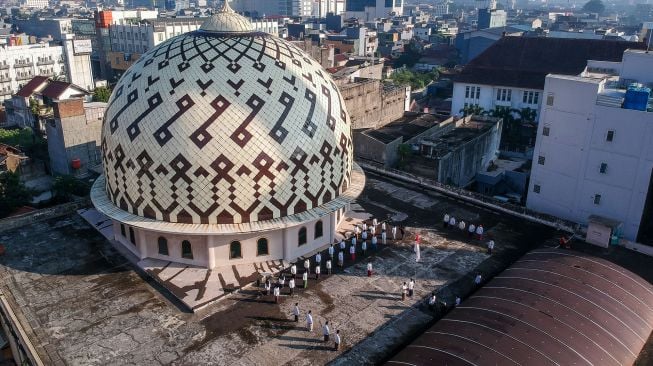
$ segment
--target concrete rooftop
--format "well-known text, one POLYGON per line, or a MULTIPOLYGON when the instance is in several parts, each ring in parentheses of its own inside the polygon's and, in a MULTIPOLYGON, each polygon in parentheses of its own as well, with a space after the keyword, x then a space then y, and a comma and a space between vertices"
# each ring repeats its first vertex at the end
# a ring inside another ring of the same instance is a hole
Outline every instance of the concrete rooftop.
POLYGON ((527 223, 370 175, 367 186, 342 230, 349 230, 351 224, 370 217, 391 218, 407 228, 407 238, 386 245, 354 263, 346 259, 346 268, 317 281, 311 279, 307 290, 300 290, 292 300, 287 296, 277 305, 254 289, 245 289, 191 314, 162 288, 126 259, 78 214, 38 223, 0 234, 0 240, 8 250, 0 262, 0 287, 18 314, 46 364, 104 365, 201 364, 230 365, 300 365, 333 363, 344 365, 376 363, 388 358, 400 343, 411 339, 441 315, 425 308, 421 300, 435 289, 440 299, 451 304, 455 295, 463 296, 470 292, 474 275, 479 271, 486 277, 498 272, 531 248, 544 244, 555 244, 555 233, 547 228, 527 223), (484 244, 454 230, 444 230, 440 223, 444 211, 470 222, 483 224, 487 232, 497 243, 493 257, 485 255, 484 244), (327 320, 343 333, 344 348, 338 353, 320 341, 319 324, 327 320), (316 331, 310 334, 302 326, 290 321, 293 302, 299 302, 303 312, 311 308, 315 315, 316 331), (411 277, 416 278, 416 297, 400 301, 399 287, 411 277), (422 236, 422 261, 416 264, 412 245, 415 232, 422 236), (364 274, 367 261, 373 262, 376 274, 370 278, 364 274))

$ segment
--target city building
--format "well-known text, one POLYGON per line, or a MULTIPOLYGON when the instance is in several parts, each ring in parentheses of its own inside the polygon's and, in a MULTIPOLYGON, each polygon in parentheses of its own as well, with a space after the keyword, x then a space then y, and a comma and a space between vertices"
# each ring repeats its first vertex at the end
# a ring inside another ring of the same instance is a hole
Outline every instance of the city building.
POLYGON ((73 98, 56 101, 52 103, 53 115, 45 124, 51 172, 56 175, 73 175, 79 177, 87 176, 89 171, 102 172, 100 137, 104 114, 107 104, 100 102, 87 102, 82 98, 73 98))
POLYGON ((640 49, 646 47, 641 43, 618 41, 574 39, 515 37, 503 37, 467 64, 454 79, 451 114, 461 114, 464 108, 470 106, 477 106, 488 112, 498 107, 508 107, 521 110, 525 107, 539 112, 543 99, 543 92, 546 75, 550 73, 576 75, 583 71, 588 60, 619 61, 624 51, 629 48, 640 49))
MULTIPOLYGON (((243 13, 252 17, 281 16, 289 16, 310 17, 318 15, 319 7, 319 2, 311 0, 234 0, 231 4, 236 11, 243 13)), ((333 1, 323 0, 323 5, 325 5, 325 9, 328 2, 334 3, 333 1)))
POLYGON ((629 50, 624 51, 622 60, 610 62, 589 59, 585 70, 577 75, 548 75, 543 94, 543 103, 534 154, 527 204, 528 208, 587 225, 590 216, 598 216, 621 223, 620 228, 610 234, 632 241, 653 244, 653 143, 653 106, 650 99, 650 88, 633 88, 633 83, 653 85, 653 54, 640 50, 629 50))
POLYGON ((506 26, 507 20, 507 14, 505 10, 489 9, 479 9, 478 12, 477 30, 485 29, 489 28, 502 27, 506 26))
POLYGON ((36 76, 52 77, 77 83, 81 86, 91 91, 94 87, 92 69, 89 56, 91 49, 90 40, 77 40, 71 35, 67 35, 68 37, 63 46, 46 43, 13 46, 5 44, 0 46, 0 101, 11 99, 11 95, 15 93, 36 76))
POLYGON ((473 30, 460 32, 456 34, 455 42, 454 44, 460 55, 460 64, 464 65, 479 55, 496 42, 505 36, 520 36, 524 34, 524 31, 518 28, 507 26, 509 27, 490 28, 479 30, 473 30))
POLYGON ((363 190, 365 175, 353 162, 351 123, 340 92, 326 70, 298 48, 275 36, 257 34, 252 24, 225 5, 197 30, 174 37, 152 49, 127 71, 132 76, 121 78, 115 88, 106 112, 102 133, 104 175, 96 180, 91 195, 95 208, 112 219, 115 239, 140 258, 153 258, 209 268, 281 259, 291 261, 334 242, 336 230, 351 202, 363 190))
POLYGON ((356 18, 365 22, 374 20, 378 18, 387 18, 393 15, 399 16, 403 15, 403 0, 347 0, 345 7, 345 18, 356 18))
POLYGON ((49 0, 20 0, 20 7, 23 8, 43 9, 48 8, 49 4, 49 0))
POLYGON ((366 27, 350 27, 346 29, 346 38, 354 41, 354 46, 353 53, 358 56, 371 56, 375 55, 379 44, 377 32, 366 27))
POLYGON ((353 129, 370 128, 378 128, 402 117, 409 104, 410 96, 410 87, 387 84, 378 79, 373 79, 357 78, 355 81, 338 83, 345 103, 350 115, 353 129))

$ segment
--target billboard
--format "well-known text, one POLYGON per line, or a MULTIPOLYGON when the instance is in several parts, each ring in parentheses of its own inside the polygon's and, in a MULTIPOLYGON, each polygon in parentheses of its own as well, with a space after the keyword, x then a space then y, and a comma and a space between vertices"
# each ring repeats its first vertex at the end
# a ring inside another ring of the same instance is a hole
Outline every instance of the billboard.
POLYGON ((92 44, 90 39, 77 39, 73 40, 73 51, 75 55, 88 54, 92 53, 92 44))

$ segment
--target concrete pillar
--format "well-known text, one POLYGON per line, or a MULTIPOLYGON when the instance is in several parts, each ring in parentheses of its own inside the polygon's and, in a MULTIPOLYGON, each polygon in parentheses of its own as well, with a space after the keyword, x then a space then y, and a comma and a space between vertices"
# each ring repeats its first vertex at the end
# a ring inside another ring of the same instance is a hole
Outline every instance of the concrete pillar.
POLYGON ((136 235, 137 235, 138 247, 140 254, 139 256, 141 260, 147 258, 148 256, 148 245, 145 233, 145 231, 141 229, 136 229, 135 227, 136 235))
POLYGON ((333 243, 334 240, 337 227, 336 212, 334 211, 330 213, 328 217, 329 217, 329 244, 333 243))
POLYGON ((290 258, 293 252, 291 249, 290 245, 291 245, 290 231, 287 227, 283 229, 282 237, 283 243, 282 242, 283 248, 283 259, 286 261, 290 261, 295 258, 290 258))
POLYGON ((214 248, 215 244, 215 235, 207 235, 206 240, 207 257, 208 261, 208 268, 210 269, 215 268, 216 264, 215 252, 214 248))

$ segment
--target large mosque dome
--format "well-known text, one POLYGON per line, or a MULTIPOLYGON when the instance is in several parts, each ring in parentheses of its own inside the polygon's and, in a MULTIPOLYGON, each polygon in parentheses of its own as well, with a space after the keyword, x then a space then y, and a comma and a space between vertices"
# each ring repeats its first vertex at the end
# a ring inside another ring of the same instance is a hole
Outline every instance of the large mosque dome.
POLYGON ((318 63, 292 44, 271 35, 254 31, 251 22, 226 7, 205 22, 199 30, 172 38, 147 52, 120 79, 109 102, 102 133, 106 195, 116 208, 134 215, 164 222, 198 224, 234 224, 277 219, 309 211, 333 201, 347 190, 351 180, 353 157, 350 120, 342 98, 334 82, 318 63))

